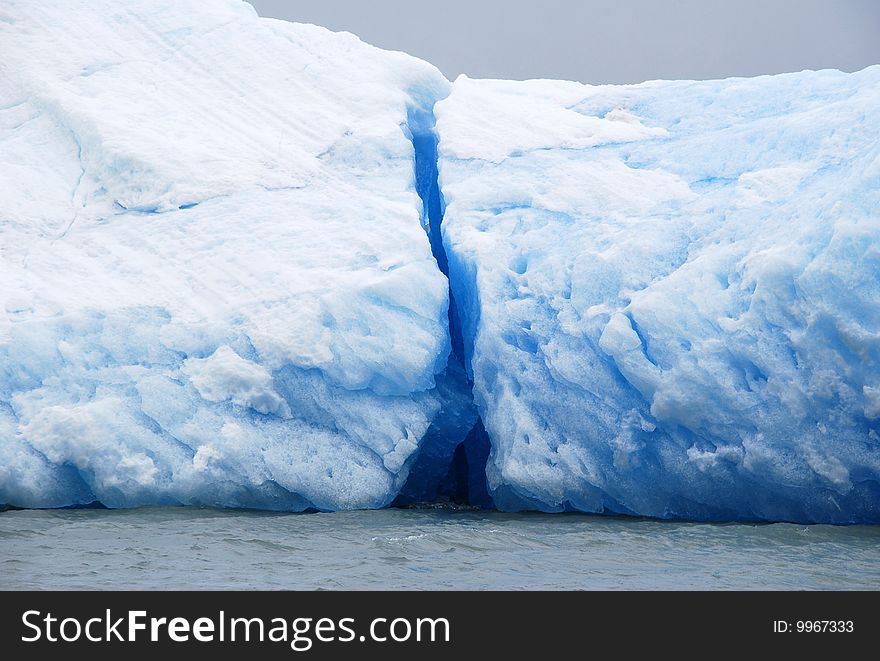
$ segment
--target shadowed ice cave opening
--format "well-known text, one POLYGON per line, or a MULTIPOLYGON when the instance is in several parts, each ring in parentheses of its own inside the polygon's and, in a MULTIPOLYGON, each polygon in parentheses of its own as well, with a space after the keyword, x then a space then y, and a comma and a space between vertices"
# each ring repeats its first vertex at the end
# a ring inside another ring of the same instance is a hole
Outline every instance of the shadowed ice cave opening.
MULTIPOLYGON (((438 386, 444 405, 421 442, 419 451, 411 467, 409 477, 392 505, 401 507, 440 503, 487 508, 495 507, 487 486, 486 469, 490 448, 490 442, 472 399, 472 383, 467 375, 460 316, 450 287, 448 317, 452 351, 444 375, 438 375, 438 386), (467 404, 461 405, 465 395, 467 404)), ((433 100, 419 107, 409 107, 407 125, 414 150, 415 189, 422 201, 421 223, 428 236, 432 252, 441 271, 449 278, 449 267, 441 232, 444 210, 444 203, 439 183, 438 154, 438 139, 434 128, 433 100)))

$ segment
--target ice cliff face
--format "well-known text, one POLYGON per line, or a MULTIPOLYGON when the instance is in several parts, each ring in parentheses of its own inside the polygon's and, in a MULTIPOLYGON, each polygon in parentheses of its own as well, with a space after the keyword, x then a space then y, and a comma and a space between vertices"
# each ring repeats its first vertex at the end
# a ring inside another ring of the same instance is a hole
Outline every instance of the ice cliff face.
POLYGON ((97 500, 109 506, 182 503, 291 509, 377 507, 388 504, 402 486, 421 438, 432 425, 443 429, 443 399, 435 386, 449 355, 447 280, 438 270, 419 220, 422 204, 413 184, 413 149, 408 117, 422 117, 450 86, 434 67, 409 56, 369 47, 350 34, 333 34, 319 27, 259 19, 247 4, 236 2, 175 2, 5 3, 0 14, 0 299, 0 501, 22 506, 60 506, 97 500))
POLYGON ((443 228, 453 291, 460 310, 476 400, 493 443, 487 476, 499 507, 619 512, 664 517, 848 522, 880 519, 880 138, 880 66, 853 75, 829 71, 710 82, 655 82, 632 86, 593 87, 561 82, 456 81, 452 95, 437 105, 442 190, 447 204, 443 228))
POLYGON ((261 19, 243 2, 12 2, 0 7, 0 503, 20 506, 196 504, 293 510, 375 507, 448 497, 506 509, 581 510, 706 519, 880 522, 880 67, 849 75, 827 71, 740 80, 593 87, 558 81, 446 81, 432 65, 318 27, 261 19))

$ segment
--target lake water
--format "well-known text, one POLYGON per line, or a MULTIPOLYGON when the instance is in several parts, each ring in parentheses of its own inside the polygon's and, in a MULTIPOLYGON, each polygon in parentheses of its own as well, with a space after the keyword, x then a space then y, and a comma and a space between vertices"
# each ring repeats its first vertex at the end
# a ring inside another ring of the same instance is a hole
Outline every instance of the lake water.
POLYGON ((509 514, 481 511, 395 509, 338 513, 286 514, 183 508, 151 508, 135 510, 8 511, 0 514, 0 589, 880 589, 880 526, 715 525, 582 515, 509 514))

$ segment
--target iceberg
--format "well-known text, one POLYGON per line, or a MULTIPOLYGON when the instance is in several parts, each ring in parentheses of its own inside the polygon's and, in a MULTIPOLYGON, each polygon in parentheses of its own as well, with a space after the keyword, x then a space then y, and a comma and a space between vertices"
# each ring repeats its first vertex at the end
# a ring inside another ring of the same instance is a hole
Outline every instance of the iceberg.
POLYGON ((657 81, 625 86, 591 86, 559 81, 456 80, 451 95, 436 105, 444 215, 442 233, 476 404, 492 443, 486 474, 496 505, 502 509, 575 510, 669 518, 850 523, 880 520, 880 116, 880 66, 851 74, 823 71, 716 81, 657 81))
POLYGON ((126 3, 7 0, 0 16, 0 507, 190 505, 299 511, 369 508, 447 501, 504 510, 581 511, 669 518, 847 523, 880 520, 880 66, 850 74, 823 71, 716 81, 657 81, 625 86, 593 86, 563 81, 446 80, 434 66, 403 53, 379 50, 347 33, 263 18, 238 0, 136 0, 126 3))
POLYGON ((0 8, 0 466, 0 503, 22 506, 185 504, 296 510, 382 507, 398 495, 428 429, 457 430, 447 399, 470 401, 468 384, 445 375, 450 346, 447 317, 449 284, 437 267, 421 218, 424 207, 415 187, 413 144, 435 100, 449 93, 449 83, 433 66, 404 54, 370 47, 351 34, 260 18, 245 2, 174 2, 9 3, 0 8))

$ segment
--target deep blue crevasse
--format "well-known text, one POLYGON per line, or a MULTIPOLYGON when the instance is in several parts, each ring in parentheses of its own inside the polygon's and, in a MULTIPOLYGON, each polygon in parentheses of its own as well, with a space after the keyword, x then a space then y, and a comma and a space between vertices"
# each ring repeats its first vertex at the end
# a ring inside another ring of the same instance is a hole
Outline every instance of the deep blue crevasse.
MULTIPOLYGON (((444 405, 422 440, 418 454, 411 468, 407 481, 393 504, 398 507, 417 503, 444 502, 488 508, 493 506, 486 479, 486 465, 490 449, 489 438, 476 410, 471 393, 473 385, 467 375, 461 326, 455 300, 450 288, 449 295, 449 329, 452 348, 445 372, 437 377, 437 387, 444 405), (467 404, 461 406, 464 396, 467 404)), ((414 149, 415 188, 422 201, 422 221, 439 268, 448 279, 449 267, 441 233, 444 205, 439 183, 437 139, 432 99, 421 106, 409 108, 407 125, 414 149)))

